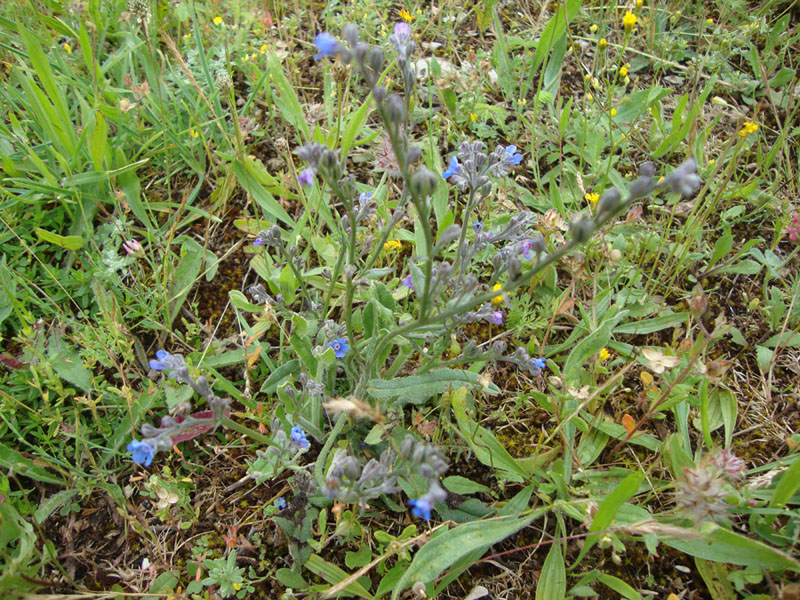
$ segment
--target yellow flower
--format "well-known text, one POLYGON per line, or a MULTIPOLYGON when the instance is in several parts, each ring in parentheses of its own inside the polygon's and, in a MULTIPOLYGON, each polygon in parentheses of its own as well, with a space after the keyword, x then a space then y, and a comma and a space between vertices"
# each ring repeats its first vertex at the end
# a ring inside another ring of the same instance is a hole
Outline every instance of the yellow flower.
POLYGON ((384 243, 384 250, 389 251, 393 250, 398 251, 402 249, 402 242, 398 240, 390 240, 384 243))
POLYGON ((190 32, 185 34, 184 33, 183 39, 187 40, 192 38, 192 33, 190 32))
POLYGON ((66 43, 62 44, 63 49, 65 50, 68 55, 71 55, 72 53, 72 48, 70 44, 66 43))
POLYGON ((629 70, 629 66, 626 64, 621 67, 619 71, 620 76, 623 77, 623 78, 627 76, 629 70))
POLYGON ((190 129, 190 136, 194 138, 195 138, 199 137, 199 133, 193 129, 190 129))
POLYGON ((611 117, 615 117, 617 114, 617 112, 615 108, 612 108, 610 111, 610 113, 611 117))
POLYGON ((234 590, 239 591, 243 586, 243 584, 241 583, 232 583, 232 588, 233 586, 234 590))
MULTIPOLYGON (((494 297, 491 300, 492 303, 498 305, 503 303, 504 302, 504 298, 503 293, 499 295, 494 297)), ((502 289, 502 284, 498 283, 493 286, 493 291, 498 291, 502 289)))
POLYGON ((598 358, 600 362, 604 362, 605 361, 611 356, 609 351, 605 347, 600 350, 598 358))
POLYGON ((477 121, 478 117, 479 116, 475 113, 470 113, 469 117, 470 119, 473 123, 477 121))
POLYGON ((636 25, 637 21, 637 17, 631 11, 627 11, 623 17, 623 20, 622 20, 624 28, 629 31, 636 25))
POLYGON ((636 0, 636 6, 637 8, 641 8, 642 7, 644 3, 643 0, 636 0))
POLYGON ((262 45, 259 49, 259 53, 264 54, 267 50, 267 46, 266 44, 262 44, 262 45))
POLYGON ((593 99, 593 95, 591 93, 587 93, 586 96, 586 100, 588 101, 592 101, 593 99))
POLYGON ((598 29, 598 25, 596 24, 592 24, 589 29, 591 33, 595 33, 598 29))
POLYGON ((706 20, 706 24, 711 25, 712 25, 714 21, 713 20, 712 18, 707 18, 706 20))
POLYGON ((607 45, 607 41, 605 38, 601 38, 598 43, 598 47, 601 49, 604 49, 607 45))
POLYGON ((248 62, 250 60, 250 56, 246 54, 245 55, 243 59, 244 62, 248 62))
POLYGON ((526 99, 521 97, 521 98, 518 99, 518 105, 523 107, 526 105, 527 101, 526 99))
POLYGON ((251 56, 251 60, 256 60, 258 58, 258 54, 257 53, 253 53, 251 56))
POLYGON ((598 89, 600 84, 599 85, 599 80, 596 78, 592 78, 591 82, 592 86, 596 89, 598 89))
POLYGON ((409 11, 404 8, 398 12, 398 14, 402 19, 408 23, 409 23, 415 18, 414 15, 410 14, 409 11))
POLYGON ((599 200, 599 194, 595 193, 586 193, 585 195, 585 199, 589 201, 592 206, 594 206, 599 200))
POLYGON ((759 128, 758 124, 748 121, 743 124, 743 128, 738 133, 740 137, 745 137, 749 134, 755 133, 759 128))
POLYGON ((223 23, 223 18, 219 16, 215 17, 214 16, 213 23, 214 25, 218 26, 223 23))
POLYGON ((630 77, 627 77, 627 76, 623 79, 623 83, 626 85, 628 85, 630 82, 630 77))

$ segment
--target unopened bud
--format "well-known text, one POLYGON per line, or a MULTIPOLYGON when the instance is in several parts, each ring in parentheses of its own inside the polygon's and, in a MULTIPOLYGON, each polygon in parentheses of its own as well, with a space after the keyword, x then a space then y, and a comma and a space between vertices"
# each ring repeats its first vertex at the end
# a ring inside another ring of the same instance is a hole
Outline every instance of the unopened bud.
POLYGON ((582 217, 571 222, 569 229, 570 237, 577 243, 582 243, 588 240, 592 235, 594 228, 594 224, 592 220, 586 217, 582 217))
POLYGON ((709 304, 707 295, 704 293, 702 288, 699 285, 695 287, 693 294, 689 298, 687 302, 691 311, 696 317, 700 317, 707 312, 709 304))
POLYGON ((604 192, 597 204, 597 218, 604 218, 607 214, 611 214, 616 211, 619 202, 621 198, 620 192, 614 187, 612 187, 604 192))
POLYGON ((407 164, 413 164, 417 162, 421 157, 422 151, 419 147, 415 145, 411 145, 408 149, 406 153, 406 160, 407 164))
POLYGON ((383 70, 385 60, 383 51, 378 46, 374 46, 368 51, 366 59, 368 65, 377 75, 383 70))
POLYGON ((405 117, 405 107, 402 99, 398 94, 393 94, 389 96, 386 109, 388 122, 396 124, 402 123, 405 117))
POLYGON ((422 198, 430 196, 435 190, 440 178, 426 167, 421 168, 416 170, 411 179, 411 188, 413 196, 417 198, 422 198))
POLYGON ((381 104, 385 100, 386 96, 386 89, 382 86, 377 86, 372 90, 373 97, 377 104, 381 104))
POLYGON ((351 46, 355 46, 358 42, 359 35, 357 25, 351 23, 346 25, 343 29, 343 35, 344 39, 348 41, 351 46))
POLYGON ((655 164, 651 161, 646 161, 641 165, 639 169, 639 173, 638 173, 640 177, 652 177, 655 173, 655 164))

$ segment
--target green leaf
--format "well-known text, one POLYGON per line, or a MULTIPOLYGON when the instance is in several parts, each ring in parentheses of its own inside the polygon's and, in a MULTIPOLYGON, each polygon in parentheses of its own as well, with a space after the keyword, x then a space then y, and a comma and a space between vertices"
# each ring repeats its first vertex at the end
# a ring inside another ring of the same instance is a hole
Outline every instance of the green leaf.
POLYGON ((268 69, 270 73, 272 86, 277 93, 272 96, 274 102, 285 119, 307 140, 311 140, 311 133, 308 127, 302 107, 292 85, 286 77, 280 61, 274 53, 270 52, 268 58, 268 69))
MULTIPOLYGON (((390 380, 374 379, 369 382, 367 390, 370 395, 377 399, 399 398, 393 405, 398 407, 408 403, 419 404, 438 394, 447 392, 465 385, 474 386, 480 385, 478 374, 471 372, 444 368, 419 375, 397 378, 390 380)), ((493 383, 483 388, 489 395, 494 395, 500 392, 499 388, 493 383)))
POLYGON ((659 536, 660 541, 689 555, 716 562, 728 563, 737 565, 758 567, 773 570, 781 570, 788 569, 800 573, 800 561, 782 552, 763 543, 732 532, 717 525, 711 525, 712 529, 700 535, 695 531, 687 529, 684 537, 679 538, 672 536, 659 536))
POLYGON ((239 309, 247 312, 260 313, 264 313, 264 306, 251 303, 241 291, 237 290, 229 290, 229 298, 233 306, 239 309))
POLYGON ((308 584, 300 574, 287 568, 282 568, 277 570, 275 575, 278 581, 285 586, 297 590, 303 590, 307 588, 308 584))
POLYGON ((477 493, 485 493, 490 495, 494 495, 494 492, 489 487, 472 481, 462 476, 449 476, 442 480, 442 483, 446 489, 456 494, 465 495, 477 493))
POLYGON ((35 464, 33 460, 26 458, 20 453, 0 442, 0 466, 11 471, 41 482, 59 485, 64 485, 64 481, 62 477, 52 474, 41 467, 35 464))
MULTIPOLYGON (((800 459, 796 459, 790 467, 781 474, 769 505, 772 508, 783 508, 790 499, 800 487, 800 459)), ((766 520, 770 525, 774 520, 776 515, 769 515, 766 520)))
POLYGON ((607 529, 611 524, 618 511, 637 491, 644 477, 643 473, 636 472, 628 476, 618 484, 616 488, 602 501, 588 531, 590 535, 587 536, 584 546, 572 567, 577 565, 600 537, 599 533, 607 529))
POLYGON ((728 572, 726 567, 722 564, 695 557, 695 562, 697 569, 705 583, 713 600, 736 600, 737 596, 728 578, 728 572))
POLYGON ((191 238, 186 238, 181 248, 178 264, 170 289, 170 306, 169 321, 167 325, 171 326, 200 273, 203 261, 204 253, 203 247, 191 238))
POLYGON ((511 481, 523 481, 529 478, 530 474, 520 463, 513 458, 491 432, 479 425, 466 415, 466 388, 462 388, 451 393, 451 401, 461 437, 469 444, 479 461, 488 466, 502 470, 511 481))
POLYGON ((627 583, 616 577, 605 573, 599 573, 596 579, 609 587, 628 600, 641 600, 641 597, 639 593, 627 583))
POLYGON ((48 360, 58 375, 63 379, 87 392, 91 389, 91 372, 84 367, 78 350, 73 346, 63 337, 53 334, 50 339, 48 347, 48 360))
MULTIPOLYGON (((315 554, 311 554, 303 566, 322 578, 330 584, 335 585, 349 577, 349 574, 335 565, 326 561, 315 554)), ((361 584, 356 581, 344 588, 345 592, 370 600, 373 598, 369 593, 361 584)))
POLYGON ((64 236, 36 227, 34 231, 39 239, 46 242, 51 243, 68 250, 76 250, 82 247, 84 241, 82 237, 73 235, 68 236, 64 236))
POLYGON ((566 596, 566 572, 560 544, 553 543, 544 563, 536 590, 535 597, 536 600, 563 600, 566 596))
POLYGON ((56 493, 46 498, 38 507, 34 514, 34 520, 40 525, 56 510, 70 501, 80 491, 76 489, 68 489, 56 493))
POLYGON ((493 545, 527 526, 545 510, 522 517, 512 517, 470 522, 436 535, 416 553, 411 564, 393 590, 392 599, 396 600, 402 591, 414 583, 419 582, 428 583, 437 578, 441 572, 475 549, 493 545))
POLYGON ((580 373, 590 357, 598 353, 601 349, 607 345, 611 337, 611 333, 615 326, 624 316, 628 314, 628 311, 621 311, 612 318, 607 319, 603 324, 576 345, 568 357, 563 368, 563 378, 566 383, 571 385, 579 380, 580 373))
POLYGON ((294 225, 294 221, 291 218, 259 180, 251 159, 238 159, 233 161, 232 166, 232 170, 240 185, 253 199, 259 206, 264 211, 271 217, 276 220, 280 220, 290 225, 294 225))
POLYGON ((615 327, 613 333, 618 334, 632 334, 645 335, 680 325, 685 322, 691 313, 687 312, 681 312, 662 316, 619 325, 615 327))

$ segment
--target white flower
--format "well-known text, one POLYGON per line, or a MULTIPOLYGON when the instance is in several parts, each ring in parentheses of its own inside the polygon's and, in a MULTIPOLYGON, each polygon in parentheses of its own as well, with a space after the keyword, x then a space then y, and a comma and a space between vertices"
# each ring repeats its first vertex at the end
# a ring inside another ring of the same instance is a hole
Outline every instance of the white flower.
POLYGON ((666 369, 675 367, 679 364, 680 358, 673 356, 665 356, 660 350, 647 348, 642 348, 642 353, 648 362, 647 367, 655 373, 659 374, 663 373, 666 369))

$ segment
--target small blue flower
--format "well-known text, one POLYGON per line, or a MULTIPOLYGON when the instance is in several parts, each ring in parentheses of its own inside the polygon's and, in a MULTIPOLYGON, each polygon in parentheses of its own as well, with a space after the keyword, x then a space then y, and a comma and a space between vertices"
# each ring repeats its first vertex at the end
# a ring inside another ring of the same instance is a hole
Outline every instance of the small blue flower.
POLYGON ((151 465, 154 455, 154 448, 146 442, 140 442, 134 438, 127 446, 126 450, 132 454, 132 460, 138 464, 142 464, 147 467, 151 465))
POLYGON ((533 240, 526 240, 522 242, 522 252, 526 260, 532 258, 533 240))
POLYGON ((316 47, 320 52, 314 56, 315 61, 327 56, 334 54, 338 49, 340 45, 337 39, 327 32, 320 32, 315 38, 314 42, 316 47))
POLYGON ((274 503, 275 507, 281 510, 285 509, 287 505, 285 497, 281 496, 276 499, 274 503))
POLYGON ((431 516, 432 505, 429 499, 422 497, 416 500, 412 499, 407 502, 412 508, 412 513, 415 517, 422 518, 426 520, 430 520, 431 516))
POLYGON ((546 359, 542 357, 543 358, 534 359, 534 366, 535 366, 540 369, 545 369, 546 367, 546 359))
POLYGON ((303 170, 298 176, 298 180, 302 185, 309 186, 313 185, 314 181, 315 173, 313 169, 309 167, 303 170))
POLYGON ((505 148, 505 161, 512 165, 519 165, 523 158, 522 154, 517 153, 517 148, 515 145, 511 145, 505 148))
POLYGON ((253 241, 252 245, 255 246, 260 246, 264 244, 264 240, 262 238, 258 237, 253 241))
POLYGON ((292 427, 290 434, 290 438, 292 443, 293 443, 302 449, 306 449, 311 445, 306 438, 306 433, 298 424, 292 427))
POLYGON ((414 287, 412 279, 410 272, 402 281, 402 285, 410 289, 414 289, 414 287))
POLYGON ((453 156, 450 160, 449 165, 447 170, 442 173, 442 178, 447 179, 457 173, 460 172, 460 168, 457 157, 453 156))
POLYGON ((335 357, 340 359, 345 357, 345 356, 349 350, 349 346, 346 339, 341 337, 336 339, 329 343, 329 347, 334 349, 335 357))
POLYGON ((504 315, 503 311, 497 310, 499 311, 494 311, 492 314, 492 323, 496 325, 503 325, 504 315))
POLYGON ((162 349, 156 352, 157 360, 150 360, 149 363, 150 368, 154 370, 163 370, 169 368, 163 363, 171 357, 169 353, 162 349))
POLYGON ((473 221, 472 224, 473 231, 474 231, 476 235, 482 233, 484 229, 484 222, 482 221, 473 221))

